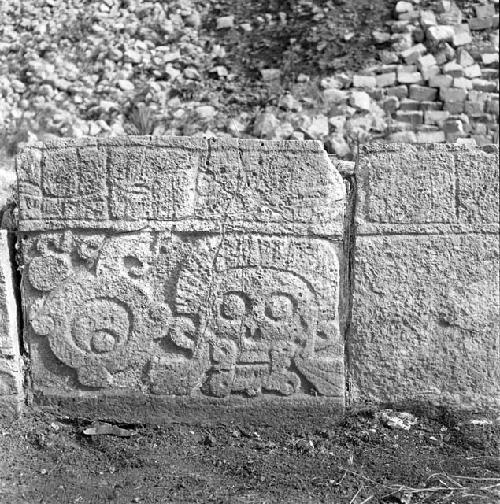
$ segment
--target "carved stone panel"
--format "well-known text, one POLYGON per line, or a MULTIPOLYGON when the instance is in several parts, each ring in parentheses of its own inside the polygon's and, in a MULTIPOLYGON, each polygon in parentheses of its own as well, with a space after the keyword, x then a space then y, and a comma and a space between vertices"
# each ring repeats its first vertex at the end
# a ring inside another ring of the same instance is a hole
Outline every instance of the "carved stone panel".
POLYGON ((352 320, 348 339, 350 395, 352 401, 398 401, 419 400, 463 408, 500 410, 500 324, 498 166, 498 148, 494 146, 480 149, 448 145, 421 145, 375 146, 365 147, 357 172, 359 186, 356 245, 353 264, 354 272, 352 320))
POLYGON ((66 145, 24 152, 21 170, 25 179, 36 170, 30 164, 42 160, 36 211, 28 211, 30 197, 21 184, 21 247, 23 258, 22 296, 26 307, 25 335, 31 355, 31 381, 37 393, 53 395, 144 394, 151 398, 179 396, 207 398, 324 396, 342 404, 344 392, 343 345, 339 324, 339 271, 342 259, 341 235, 344 206, 344 184, 321 147, 315 142, 294 143, 289 149, 280 142, 231 142, 226 145, 211 145, 202 140, 183 148, 178 139, 133 139, 124 145, 101 143, 91 147, 100 153, 92 165, 78 152, 87 146, 75 147, 75 160, 80 160, 78 181, 63 177, 67 164, 46 172, 43 160, 65 155, 66 145), (104 160, 104 180, 88 191, 94 204, 103 195, 104 210, 87 217, 88 205, 84 204, 83 215, 45 213, 45 201, 58 191, 56 206, 72 191, 81 191, 82 180, 89 180, 99 158, 104 160), (55 180, 68 187, 45 191, 55 180))
POLYGON ((92 229, 139 230, 148 227, 161 230, 174 228, 178 231, 220 231, 277 233, 340 238, 343 232, 344 186, 340 175, 330 162, 320 142, 310 141, 266 142, 254 140, 177 138, 173 137, 129 137, 125 139, 91 140, 71 140, 27 148, 18 156, 17 169, 19 184, 19 226, 21 230, 32 231, 75 228, 92 229))

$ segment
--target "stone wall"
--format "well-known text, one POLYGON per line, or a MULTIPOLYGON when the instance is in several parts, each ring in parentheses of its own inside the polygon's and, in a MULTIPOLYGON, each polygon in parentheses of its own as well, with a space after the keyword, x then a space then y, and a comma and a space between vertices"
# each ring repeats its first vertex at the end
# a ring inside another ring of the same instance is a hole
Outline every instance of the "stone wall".
MULTIPOLYGON (((373 32, 374 39, 382 48, 390 44, 390 49, 381 50, 382 63, 366 70, 363 74, 353 76, 350 103, 354 108, 371 112, 373 135, 380 136, 380 123, 386 123, 385 137, 388 141, 416 143, 451 142, 485 145, 498 142, 498 115, 499 111, 498 90, 498 2, 471 3, 468 8, 462 4, 460 9, 454 1, 442 0, 423 4, 418 1, 399 1, 395 8, 395 20, 388 22, 389 32, 373 32), (378 106, 385 112, 385 121, 377 110, 378 106), (377 104, 370 106, 370 98, 377 104)), ((362 121, 358 120, 358 127, 363 128, 362 121)))
POLYGON ((421 400, 467 408, 499 410, 499 269, 498 148, 443 145, 373 145, 362 150, 356 165, 329 158, 320 142, 277 142, 156 137, 129 137, 120 139, 67 141, 29 147, 19 156, 17 165, 19 189, 18 226, 22 274, 23 338, 30 364, 27 374, 29 403, 61 407, 71 414, 86 414, 122 420, 158 420, 192 404, 197 408, 329 406, 340 409, 344 404, 421 400))

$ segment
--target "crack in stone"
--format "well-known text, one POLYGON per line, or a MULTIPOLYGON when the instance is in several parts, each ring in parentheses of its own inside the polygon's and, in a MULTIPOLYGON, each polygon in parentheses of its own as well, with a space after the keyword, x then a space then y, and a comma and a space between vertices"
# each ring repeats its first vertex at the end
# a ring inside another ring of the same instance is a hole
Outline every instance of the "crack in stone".
POLYGON ((352 389, 350 381, 350 365, 351 361, 350 346, 350 339, 353 305, 355 264, 356 227, 355 218, 356 214, 357 194, 357 174, 360 156, 358 143, 357 155, 353 172, 348 174, 342 174, 347 186, 346 203, 346 208, 344 222, 343 253, 344 268, 342 286, 342 302, 339 307, 341 314, 341 327, 344 339, 344 365, 346 404, 349 404, 350 394, 352 389))

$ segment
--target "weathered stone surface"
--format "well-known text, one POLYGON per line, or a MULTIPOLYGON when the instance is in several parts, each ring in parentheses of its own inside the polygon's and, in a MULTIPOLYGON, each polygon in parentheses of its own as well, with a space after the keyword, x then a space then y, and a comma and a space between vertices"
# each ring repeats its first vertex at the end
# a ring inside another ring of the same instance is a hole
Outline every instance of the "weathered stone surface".
POLYGON ((352 401, 390 401, 421 399, 461 407, 498 409, 500 405, 499 319, 498 148, 491 146, 484 150, 449 145, 429 146, 374 146, 365 148, 358 171, 357 234, 354 267, 353 306, 351 332, 348 338, 350 397, 352 401))
POLYGON ((19 163, 23 263, 22 293, 26 310, 25 338, 29 346, 33 389, 43 395, 96 396, 148 394, 154 404, 155 397, 176 396, 225 398, 235 394, 304 397, 318 393, 342 405, 344 396, 343 347, 338 314, 345 185, 319 142, 216 141, 138 138, 76 146, 70 143, 25 151, 19 163), (103 179, 88 183, 97 169, 103 179))
POLYGON ((442 232, 444 228, 449 232, 495 232, 498 228, 499 203, 498 198, 498 150, 494 145, 487 151, 452 145, 400 146, 378 144, 366 148, 358 176, 358 202, 356 216, 358 234, 426 233, 442 232))
POLYGON ((147 227, 164 230, 221 232, 221 228, 234 231, 290 232, 307 235, 315 233, 339 237, 342 233, 342 218, 339 212, 342 186, 340 177, 329 168, 327 156, 319 142, 264 142, 259 140, 205 139, 166 137, 128 137, 123 139, 69 141, 28 148, 18 157, 17 168, 19 180, 19 230, 65 229, 72 228, 96 229, 137 230, 147 227))
POLYGON ((22 392, 22 369, 20 356, 18 326, 18 317, 12 278, 12 269, 9 254, 7 231, 0 229, 0 418, 5 417, 12 418, 19 413, 23 397, 22 392))

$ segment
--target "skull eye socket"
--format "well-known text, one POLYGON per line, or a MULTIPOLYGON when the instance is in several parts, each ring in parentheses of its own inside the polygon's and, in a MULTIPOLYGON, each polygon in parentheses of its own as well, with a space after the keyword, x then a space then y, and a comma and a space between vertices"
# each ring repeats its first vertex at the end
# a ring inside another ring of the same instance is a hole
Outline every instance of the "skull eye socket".
POLYGON ((265 312, 267 317, 273 320, 280 320, 285 319, 289 317, 293 314, 294 308, 294 303, 292 297, 286 294, 280 293, 275 293, 266 301, 265 312))
POLYGON ((232 320, 241 319, 245 315, 248 310, 249 302, 248 298, 243 293, 237 292, 229 292, 224 294, 222 302, 220 306, 220 312, 223 317, 227 319, 232 320))

